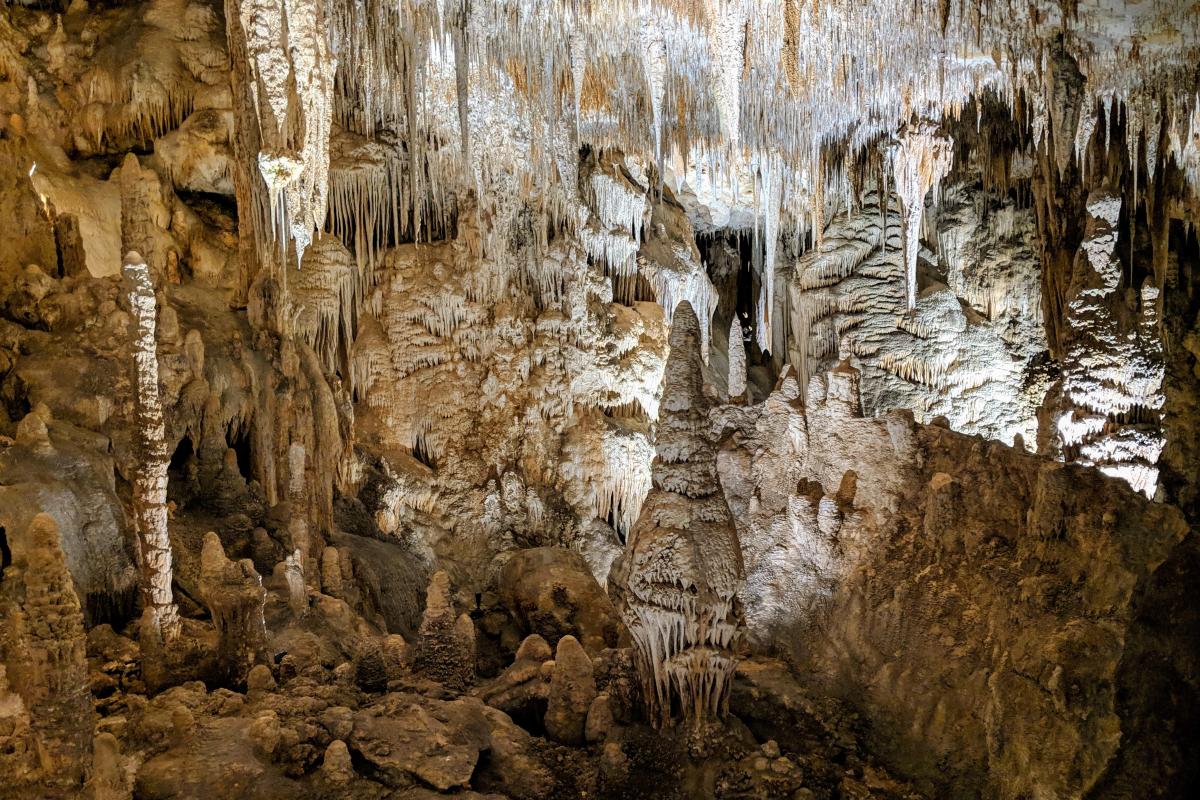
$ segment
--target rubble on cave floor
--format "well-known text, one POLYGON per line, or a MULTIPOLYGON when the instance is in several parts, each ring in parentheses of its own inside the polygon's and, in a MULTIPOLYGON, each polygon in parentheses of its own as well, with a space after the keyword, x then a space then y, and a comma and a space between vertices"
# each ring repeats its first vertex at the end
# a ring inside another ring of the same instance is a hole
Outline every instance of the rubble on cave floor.
MULTIPOLYGON (((733 683, 730 717, 723 723, 684 724, 655 731, 642 716, 630 649, 604 647, 587 653, 572 634, 564 634, 553 649, 539 633, 529 633, 502 673, 463 684, 458 673, 448 685, 444 668, 419 657, 433 642, 445 642, 431 622, 426 633, 406 642, 394 635, 364 633, 351 646, 328 635, 289 640, 277 630, 242 683, 218 687, 213 674, 148 695, 138 673, 137 642, 103 625, 88 636, 88 669, 98 715, 96 747, 116 747, 107 787, 100 789, 101 771, 93 770, 88 796, 154 798, 430 798, 440 796, 544 800, 548 798, 913 798, 921 796, 874 763, 858 743, 855 716, 832 703, 815 703, 783 662, 754 656, 744 661, 733 683)), ((310 593, 306 615, 319 616, 323 599, 310 593)))

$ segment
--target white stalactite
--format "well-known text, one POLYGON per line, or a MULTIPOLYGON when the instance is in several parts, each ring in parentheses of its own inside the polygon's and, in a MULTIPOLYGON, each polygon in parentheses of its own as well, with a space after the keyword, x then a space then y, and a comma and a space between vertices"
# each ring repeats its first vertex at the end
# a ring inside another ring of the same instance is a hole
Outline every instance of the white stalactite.
POLYGON ((288 240, 294 243, 298 265, 315 232, 324 226, 328 203, 330 146, 336 64, 328 39, 325 6, 322 0, 242 0, 240 11, 252 78, 251 86, 264 150, 259 156, 259 168, 268 189, 273 234, 284 251, 288 240))
POLYGON ((741 93, 747 18, 747 9, 743 0, 704 0, 707 17, 711 66, 713 77, 713 92, 723 131, 730 150, 736 153, 740 143, 740 127, 741 93))
POLYGON ((780 221, 782 201, 782 160, 776 155, 771 155, 764 160, 760 167, 762 188, 762 214, 764 222, 764 256, 759 305, 757 336, 760 348, 765 352, 772 352, 772 324, 774 313, 776 260, 780 234, 780 221))
POLYGON ((921 226, 924 213, 925 198, 931 188, 935 190, 934 203, 938 202, 937 188, 952 166, 953 156, 952 141, 939 135, 932 125, 924 123, 909 128, 901 138, 893 158, 894 179, 897 193, 903 203, 907 306, 910 311, 916 307, 917 287, 917 263, 921 226))
POLYGON ((654 158, 659 161, 662 157, 662 141, 663 107, 667 66, 666 45, 663 34, 655 12, 651 7, 643 13, 640 34, 642 55, 652 112, 652 130, 654 138, 654 158))

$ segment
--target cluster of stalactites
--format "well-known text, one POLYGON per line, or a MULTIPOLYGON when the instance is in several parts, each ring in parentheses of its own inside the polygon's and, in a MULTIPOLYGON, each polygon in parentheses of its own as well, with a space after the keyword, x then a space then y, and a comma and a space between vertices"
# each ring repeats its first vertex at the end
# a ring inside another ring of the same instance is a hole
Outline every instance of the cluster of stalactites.
POLYGON ((258 156, 258 170, 264 182, 269 204, 270 230, 283 254, 292 243, 298 264, 316 232, 325 225, 329 185, 329 158, 336 63, 329 41, 326 0, 240 0, 241 31, 249 61, 250 91, 257 118, 262 149, 258 156))
MULTIPOLYGON (((479 251, 493 253, 499 275, 517 272, 524 261, 541 259, 555 230, 575 232, 628 283, 641 233, 635 208, 612 208, 633 233, 629 239, 596 233, 582 198, 596 187, 579 185, 578 151, 621 151, 643 164, 658 183, 705 169, 710 186, 742 198, 747 182, 760 241, 757 341, 769 353, 787 328, 777 311, 775 268, 781 237, 801 243, 809 229, 818 244, 830 212, 853 204, 847 165, 880 141, 901 136, 888 165, 878 165, 883 184, 893 175, 904 205, 909 306, 915 303, 916 240, 924 198, 950 167, 950 144, 938 127, 987 89, 1014 106, 1028 99, 1033 107, 1035 142, 1047 131, 1076 143, 1088 137, 1089 113, 1058 125, 1052 50, 1066 48, 1089 77, 1081 102, 1124 100, 1131 110, 1130 136, 1146 138, 1143 166, 1150 168, 1163 157, 1152 126, 1165 122, 1166 146, 1187 176, 1200 179, 1200 146, 1194 87, 1182 82, 1200 49, 1200 38, 1188 31, 1137 51, 1087 7, 1065 22, 1067 45, 1052 45, 1057 10, 928 1, 913 4, 742 0, 616 0, 582 6, 567 0, 523 0, 507 3, 419 0, 369 4, 351 0, 243 0, 241 12, 263 145, 264 211, 301 254, 325 217, 331 123, 384 146, 379 169, 347 172, 335 182, 335 228, 367 263, 387 240, 446 231, 452 214, 473 214, 479 251), (509 241, 531 234, 531 253, 510 253, 509 241), (1117 48, 1090 48, 1092 37, 1118 37, 1117 48), (474 193, 473 204, 449 202, 474 193)), ((1157 18, 1138 9, 1130 24, 1145 35, 1157 18)))
MULTIPOLYGON (((408 157, 417 165, 459 171, 459 176, 437 176, 424 169, 410 169, 411 182, 479 184, 478 175, 496 170, 496 161, 520 157, 535 178, 554 177, 551 140, 560 127, 579 143, 625 150, 659 163, 670 151, 721 154, 728 165, 776 152, 790 171, 809 168, 813 153, 835 140, 856 149, 895 131, 915 115, 937 120, 960 111, 970 96, 989 86, 1009 98, 1040 83, 1054 11, 929 1, 902 7, 886 2, 767 3, 760 0, 615 0, 582 8, 566 0, 528 0, 504 4, 425 0, 367 4, 351 0, 244 1, 241 11, 266 143, 276 129, 296 146, 287 152, 267 147, 269 182, 303 181, 299 202, 289 190, 287 203, 305 205, 319 218, 324 197, 307 191, 306 175, 327 155, 314 148, 332 108, 340 124, 370 136, 385 128, 406 134, 408 157), (520 99, 514 110, 529 141, 518 155, 493 146, 497 131, 483 124, 499 77, 511 82, 520 99), (431 152, 451 139, 455 163, 429 163, 431 152), (333 80, 333 51, 346 63, 333 80), (294 155, 304 169, 279 160, 294 155), (455 97, 457 108, 446 108, 445 96, 455 97), (426 87, 446 84, 435 97, 426 87)), ((1184 65, 1198 38, 1183 31, 1171 47, 1141 48, 1136 70, 1117 68, 1133 51, 1125 42, 1111 54, 1094 55, 1086 45, 1093 20, 1085 10, 1065 25, 1078 33, 1077 57, 1088 65, 1093 95, 1128 93, 1172 70, 1171 53, 1184 65)), ((1143 14, 1134 26, 1155 24, 1143 14)))

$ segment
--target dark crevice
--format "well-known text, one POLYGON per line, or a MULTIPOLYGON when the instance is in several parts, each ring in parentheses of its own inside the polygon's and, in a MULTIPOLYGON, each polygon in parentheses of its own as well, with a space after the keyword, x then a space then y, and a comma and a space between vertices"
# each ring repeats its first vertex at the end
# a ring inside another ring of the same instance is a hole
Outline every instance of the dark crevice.
POLYGON ((251 435, 251 430, 235 429, 231 428, 227 433, 226 438, 227 446, 235 452, 238 470, 243 479, 248 483, 253 480, 253 457, 251 435))
POLYGON ((436 471, 437 467, 436 460, 431 452, 428 451, 423 437, 418 437, 412 449, 411 454, 415 459, 432 470, 436 471))
POLYGON ((0 580, 3 580, 3 570, 7 568, 12 562, 12 553, 6 535, 6 529, 0 525, 0 580))

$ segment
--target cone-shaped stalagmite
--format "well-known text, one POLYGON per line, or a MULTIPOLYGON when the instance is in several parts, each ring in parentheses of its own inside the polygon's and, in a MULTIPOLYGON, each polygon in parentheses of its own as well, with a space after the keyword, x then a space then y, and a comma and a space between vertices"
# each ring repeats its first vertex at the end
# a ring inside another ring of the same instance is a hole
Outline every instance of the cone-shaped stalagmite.
POLYGON ((13 564, 4 570, 0 582, 0 797, 57 797, 78 787, 90 764, 94 716, 88 681, 83 614, 61 545, 58 526, 54 518, 45 513, 33 517, 22 545, 14 548, 13 564))
POLYGON ((723 715, 736 660, 733 650, 743 619, 736 595, 744 567, 733 521, 716 476, 716 447, 709 430, 710 401, 704 396, 699 347, 699 324, 691 307, 684 302, 675 310, 653 472, 653 487, 631 532, 627 549, 614 564, 608 584, 635 642, 638 665, 650 718, 657 725, 668 723, 676 710, 693 721, 723 715))

